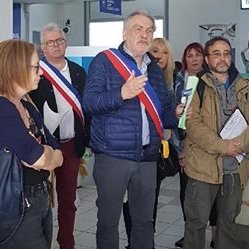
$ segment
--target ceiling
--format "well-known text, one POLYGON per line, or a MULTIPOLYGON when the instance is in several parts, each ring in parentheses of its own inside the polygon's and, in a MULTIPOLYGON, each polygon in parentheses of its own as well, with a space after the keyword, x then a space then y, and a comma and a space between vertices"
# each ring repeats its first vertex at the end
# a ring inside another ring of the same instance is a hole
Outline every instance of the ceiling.
MULTIPOLYGON (((45 3, 43 4, 52 3, 61 3, 72 2, 87 1, 85 2, 90 1, 88 2, 99 1, 97 0, 13 0, 14 3, 21 3, 34 4, 41 3, 39 4, 45 3)), ((123 1, 136 1, 134 0, 120 0, 123 1)))
POLYGON ((44 4, 47 3, 63 3, 71 1, 75 1, 73 0, 15 0, 12 2, 19 3, 26 3, 30 4, 41 3, 39 4, 44 3, 44 4))

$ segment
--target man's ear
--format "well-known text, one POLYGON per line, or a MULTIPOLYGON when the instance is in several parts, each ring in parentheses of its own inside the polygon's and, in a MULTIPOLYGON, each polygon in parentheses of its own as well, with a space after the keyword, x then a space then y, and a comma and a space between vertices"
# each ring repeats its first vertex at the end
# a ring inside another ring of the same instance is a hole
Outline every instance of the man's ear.
POLYGON ((205 56, 204 58, 207 65, 208 65, 208 56, 205 56))
POLYGON ((123 41, 126 41, 127 37, 126 38, 126 33, 127 32, 123 31, 123 41))
POLYGON ((44 52, 44 44, 41 44, 40 47, 41 51, 44 52))

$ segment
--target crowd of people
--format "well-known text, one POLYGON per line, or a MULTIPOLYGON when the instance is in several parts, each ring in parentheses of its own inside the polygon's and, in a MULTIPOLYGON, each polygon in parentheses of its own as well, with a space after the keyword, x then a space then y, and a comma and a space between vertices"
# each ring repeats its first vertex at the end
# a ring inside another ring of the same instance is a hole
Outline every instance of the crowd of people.
MULTIPOLYGON (((152 38, 156 28, 154 18, 143 10, 135 10, 124 19, 123 40, 117 49, 108 49, 101 52, 94 58, 87 73, 83 68, 65 57, 67 42, 64 32, 56 23, 49 23, 41 32, 41 44, 42 56, 39 55, 34 44, 19 40, 9 40, 0 42, 0 128, 0 145, 12 150, 20 159, 23 172, 23 183, 25 207, 24 218, 10 240, 0 245, 0 249, 51 249, 53 229, 51 203, 53 192, 50 185, 56 185, 58 213, 58 230, 57 239, 60 249, 75 249, 75 243, 73 234, 76 208, 75 204, 78 170, 86 147, 90 147, 95 156, 93 175, 97 191, 97 218, 96 245, 97 249, 119 249, 119 221, 123 210, 128 243, 126 249, 155 249, 154 238, 158 199, 162 177, 157 169, 157 162, 162 140, 170 140, 178 150, 178 158, 180 182, 180 200, 185 223, 184 235, 175 243, 176 247, 187 249, 205 249, 205 232, 208 221, 212 228, 212 239, 210 247, 217 249, 249 249, 249 227, 234 222, 243 204, 249 207, 249 200, 242 200, 242 193, 247 183, 249 168, 249 161, 245 158, 239 162, 236 157, 249 153, 249 132, 247 128, 235 137, 224 139, 219 134, 236 109, 240 111, 245 120, 249 123, 249 81, 243 78, 232 61, 232 48, 230 42, 222 36, 215 37, 207 41, 204 47, 198 42, 189 43, 183 52, 182 63, 175 62, 172 44, 165 38, 152 38), (186 109, 186 103, 181 100, 189 76, 198 76, 198 84, 190 104, 186 109), (178 128, 178 120, 186 112, 186 130, 178 128)), ((2 230, 9 229, 8 218, 5 223, 0 225, 2 230)), ((167 154, 167 142, 162 153, 167 154)))

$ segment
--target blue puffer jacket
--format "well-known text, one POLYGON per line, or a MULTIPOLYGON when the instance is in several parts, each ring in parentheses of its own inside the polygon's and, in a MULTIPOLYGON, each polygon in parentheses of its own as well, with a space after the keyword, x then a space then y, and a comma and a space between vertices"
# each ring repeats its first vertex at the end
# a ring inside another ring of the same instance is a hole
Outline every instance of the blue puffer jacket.
MULTIPOLYGON (((139 99, 137 97, 129 100, 123 100, 121 94, 121 86, 125 83, 123 79, 107 58, 104 53, 99 53, 94 59, 90 66, 85 86, 83 103, 86 111, 91 113, 92 117, 91 126, 91 138, 90 145, 94 153, 103 153, 115 157, 137 161, 152 161, 156 160, 160 144, 160 139, 153 123, 148 114, 150 137, 150 143, 146 150, 142 150, 142 119, 139 99)), ((148 67, 148 78, 162 105, 163 112, 162 115, 165 128, 171 128, 176 127, 177 123, 175 115, 175 107, 168 97, 169 92, 167 91, 162 70, 157 65, 153 58, 149 55, 152 61, 148 67)), ((123 43, 118 47, 121 52, 132 60, 130 56, 123 51, 123 43)))

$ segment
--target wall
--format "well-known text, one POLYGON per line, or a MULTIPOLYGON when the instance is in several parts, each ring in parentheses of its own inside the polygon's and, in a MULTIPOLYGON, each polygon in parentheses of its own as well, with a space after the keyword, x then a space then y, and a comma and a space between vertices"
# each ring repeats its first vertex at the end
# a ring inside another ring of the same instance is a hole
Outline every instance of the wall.
POLYGON ((236 65, 241 72, 245 71, 240 55, 240 51, 246 47, 248 43, 249 25, 249 10, 240 10, 240 0, 189 0, 185 1, 179 0, 169 0, 169 39, 171 40, 175 54, 177 60, 181 60, 182 52, 187 44, 194 41, 200 41, 200 33, 199 24, 225 24, 236 23, 236 37, 235 41, 236 47, 236 52, 235 59, 236 65))
POLYGON ((169 37, 172 43, 175 53, 177 59, 181 59, 182 52, 186 45, 187 44, 194 41, 200 41, 200 30, 199 25, 204 24, 225 24, 233 22, 237 22, 237 12, 234 7, 235 7, 235 0, 189 0, 185 1, 179 0, 170 0, 169 5, 169 21, 170 19, 169 28, 169 37), (225 11, 220 11, 225 9, 225 11))
MULTIPOLYGON (((32 31, 39 31, 47 24, 51 22, 58 23, 62 28, 65 27, 66 20, 70 18, 71 26, 70 31, 67 35, 68 43, 72 46, 80 45, 84 45, 84 33, 82 28, 84 23, 84 7, 83 2, 66 3, 62 4, 61 3, 57 4, 33 4, 27 9, 29 21, 29 34, 28 38, 23 32, 23 36, 30 41, 32 41, 32 31)), ((22 25, 25 31, 25 22, 22 25)), ((25 6, 24 4, 23 13, 25 12, 25 6)), ((27 19, 27 13, 26 16, 27 19)))
POLYGON ((70 19, 71 26, 70 31, 68 34, 67 41, 68 39, 68 44, 70 44, 70 46, 83 46, 84 44, 84 2, 82 1, 83 2, 78 2, 71 4, 72 3, 67 3, 63 4, 62 26, 63 25, 64 25, 67 19, 70 19))
MULTIPOLYGON (((35 4, 31 5, 29 13, 30 13, 29 39, 31 42, 32 34, 33 29, 36 31, 41 29, 46 23, 51 22, 57 22, 63 27, 67 19, 70 19, 71 23, 70 33, 68 35, 68 42, 70 46, 80 46, 85 45, 85 35, 84 26, 85 22, 84 9, 84 1, 75 1, 62 4, 35 4)), ((116 19, 122 19, 130 12, 135 9, 139 9, 144 8, 150 11, 154 16, 158 16, 163 17, 165 13, 165 0, 157 0, 152 4, 145 0, 135 0, 137 1, 122 2, 122 13, 125 15, 121 16, 113 15, 99 12, 99 2, 90 2, 90 11, 89 16, 91 20, 116 19)), ((25 30, 25 24, 23 23, 22 25, 25 30)))
POLYGON ((0 28, 0 41, 12 38, 12 28, 13 20, 12 22, 13 14, 13 1, 11 0, 1 0, 0 17, 1 15, 0 28))
POLYGON ((137 0, 135 1, 128 1, 122 2, 122 16, 108 14, 99 12, 99 3, 97 2, 92 2, 91 5, 91 9, 90 18, 94 20, 98 19, 111 18, 124 18, 126 15, 134 10, 139 9, 145 9, 150 12, 151 15, 156 16, 162 16, 162 18, 165 14, 165 2, 169 1, 167 0, 157 0, 153 1, 143 0, 137 0))
POLYGON ((93 2, 91 3, 90 14, 90 18, 92 21, 96 21, 100 20, 100 21, 113 19, 118 20, 123 20, 128 14, 137 9, 144 9, 148 11, 152 16, 157 17, 163 18, 165 23, 164 28, 164 33, 168 35, 168 27, 167 22, 168 24, 167 15, 167 10, 168 0, 158 0, 154 1, 142 0, 136 0, 134 1, 128 1, 122 2, 122 14, 121 16, 117 15, 113 15, 99 12, 99 6, 98 2, 93 2))
POLYGON ((61 23, 60 22, 60 5, 58 4, 33 4, 27 8, 27 12, 26 17, 28 14, 29 22, 29 32, 28 30, 29 35, 28 40, 32 42, 32 32, 35 31, 41 31, 42 28, 47 24, 51 22, 61 23))
MULTIPOLYGON (((176 59, 181 61, 181 56, 184 48, 188 43, 200 40, 200 30, 199 25, 204 24, 223 24, 236 23, 236 58, 236 64, 241 72, 244 72, 244 67, 240 55, 240 51, 246 47, 249 37, 249 10, 240 10, 240 0, 168 0, 169 8, 169 22, 165 16, 165 24, 169 28, 165 31, 173 46, 176 59)), ((68 36, 69 45, 75 45, 79 46, 86 45, 85 41, 84 20, 84 5, 82 0, 58 5, 33 5, 30 14, 30 32, 33 30, 40 30, 43 25, 49 21, 54 21, 64 25, 67 18, 71 19, 71 31, 68 36)), ((99 12, 99 2, 91 2, 89 16, 91 20, 116 19, 121 19, 134 9, 139 9, 143 8, 149 10, 152 15, 164 17, 167 12, 165 9, 167 5, 167 0, 157 0, 155 1, 141 0, 122 2, 122 16, 107 14, 99 12)))
MULTIPOLYGON (((240 56, 240 52, 249 46, 249 10, 239 10, 239 18, 238 16, 239 21, 238 34, 239 34, 238 41, 238 53, 236 54, 238 63, 237 65, 239 68, 241 72, 245 72, 245 69, 240 56)), ((247 52, 247 58, 249 61, 249 56, 247 52)))

